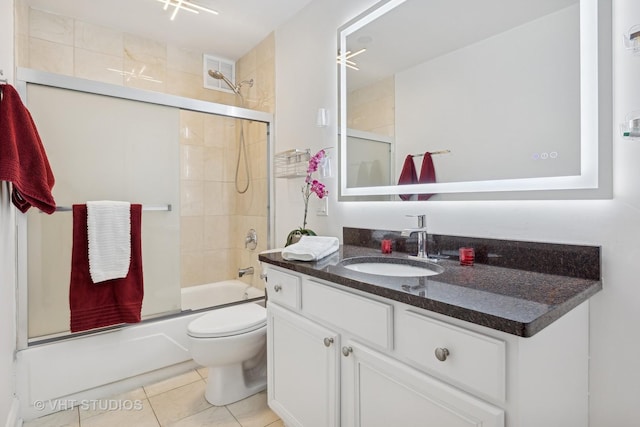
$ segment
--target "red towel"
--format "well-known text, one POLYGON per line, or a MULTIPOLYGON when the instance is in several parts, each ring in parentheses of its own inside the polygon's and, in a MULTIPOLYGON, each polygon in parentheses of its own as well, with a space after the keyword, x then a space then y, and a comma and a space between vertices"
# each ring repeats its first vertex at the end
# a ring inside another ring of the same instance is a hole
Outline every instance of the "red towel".
MULTIPOLYGON (((426 152, 423 157, 420 175, 418 181, 420 183, 435 183, 436 179, 435 170, 431 154, 432 153, 426 152)), ((418 200, 427 200, 434 195, 432 194, 418 194, 418 200)))
POLYGON ((15 206, 24 214, 32 205, 44 212, 50 214, 54 212, 56 205, 51 191, 55 183, 55 179, 51 169, 42 143, 31 115, 24 105, 15 89, 9 85, 0 85, 2 100, 0 104, 0 180, 13 182, 12 200, 15 206))
MULTIPOLYGON (((401 173, 398 181, 398 185, 416 184, 418 182, 417 175, 412 155, 407 155, 405 159, 401 173)), ((400 194, 399 197, 403 200, 410 200, 412 194, 400 194)))
POLYGON ((128 274, 125 278, 109 280, 96 284, 92 282, 89 270, 87 226, 87 205, 73 205, 73 239, 70 289, 69 296, 71 313, 70 332, 75 332, 117 324, 140 322, 143 293, 143 279, 141 237, 141 218, 142 206, 138 204, 131 204, 131 261, 128 274))

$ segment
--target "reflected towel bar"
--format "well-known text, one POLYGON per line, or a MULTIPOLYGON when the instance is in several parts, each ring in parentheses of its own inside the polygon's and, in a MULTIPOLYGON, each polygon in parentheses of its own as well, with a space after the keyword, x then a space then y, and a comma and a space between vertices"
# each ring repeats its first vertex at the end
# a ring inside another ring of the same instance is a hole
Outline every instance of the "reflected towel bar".
MULTIPOLYGON (((431 155, 446 154, 450 153, 452 151, 448 149, 444 149, 446 150, 442 150, 430 152, 431 155)), ((415 157, 420 157, 424 156, 425 153, 420 153, 422 154, 413 154, 410 156, 415 157)))
MULTIPOLYGON (((143 205, 142 210, 145 211, 172 211, 172 205, 170 204, 165 204, 163 205, 143 205)), ((68 206, 57 206, 56 208, 56 212, 65 212, 72 211, 72 207, 68 206)))

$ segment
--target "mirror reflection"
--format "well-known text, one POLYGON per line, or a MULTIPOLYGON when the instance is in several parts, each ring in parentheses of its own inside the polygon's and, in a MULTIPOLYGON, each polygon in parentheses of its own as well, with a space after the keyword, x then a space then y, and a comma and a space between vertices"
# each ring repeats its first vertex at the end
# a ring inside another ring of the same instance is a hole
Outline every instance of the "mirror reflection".
MULTIPOLYGON (((339 61, 345 62, 346 78, 342 80, 343 118, 346 122, 346 175, 343 179, 349 189, 424 183, 453 183, 570 176, 581 175, 581 71, 580 0, 543 0, 532 2, 521 0, 408 0, 387 2, 384 13, 375 10, 342 33, 339 61)), ((390 199, 415 199, 416 195, 395 193, 390 199)))

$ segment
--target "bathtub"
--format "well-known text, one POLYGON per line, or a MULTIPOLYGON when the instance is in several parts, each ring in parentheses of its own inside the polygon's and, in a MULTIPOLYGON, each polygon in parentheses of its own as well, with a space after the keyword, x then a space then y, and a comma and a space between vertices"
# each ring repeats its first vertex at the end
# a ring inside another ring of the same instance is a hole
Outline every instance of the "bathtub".
POLYGON ((266 292, 247 284, 239 280, 232 279, 223 281, 194 286, 186 287, 181 289, 181 306, 183 311, 188 310, 198 310, 250 299, 264 297, 266 292))
POLYGON ((182 289, 182 314, 150 320, 113 330, 42 345, 35 346, 19 351, 16 357, 17 382, 16 386, 20 404, 20 416, 27 421, 51 413, 83 400, 105 398, 182 373, 198 366, 191 360, 186 332, 188 323, 203 315, 204 308, 248 299, 264 297, 265 292, 236 279, 182 289))

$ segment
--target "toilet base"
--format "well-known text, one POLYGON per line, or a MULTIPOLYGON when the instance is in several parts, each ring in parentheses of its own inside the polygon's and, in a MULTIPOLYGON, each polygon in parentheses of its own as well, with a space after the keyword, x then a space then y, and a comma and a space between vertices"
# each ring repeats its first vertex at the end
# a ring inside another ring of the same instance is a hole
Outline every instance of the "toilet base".
POLYGON ((257 369, 244 370, 242 364, 232 364, 234 365, 220 366, 209 369, 206 386, 205 397, 208 402, 215 406, 222 406, 239 401, 266 389, 267 381, 266 375, 261 370, 257 369))

